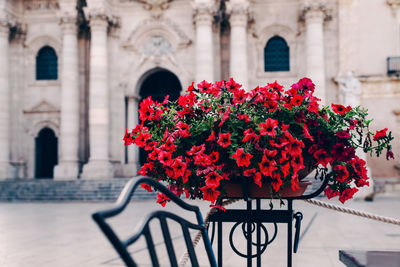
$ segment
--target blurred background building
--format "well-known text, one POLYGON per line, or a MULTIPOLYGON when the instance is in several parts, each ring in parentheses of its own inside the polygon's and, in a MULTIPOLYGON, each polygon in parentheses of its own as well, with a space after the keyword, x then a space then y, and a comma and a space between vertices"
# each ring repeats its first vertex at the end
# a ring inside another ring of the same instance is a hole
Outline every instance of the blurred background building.
MULTIPOLYGON (((138 121, 137 108, 141 99, 150 95, 161 99, 168 93, 175 99, 192 81, 229 79, 233 77, 249 89, 277 80, 287 87, 304 76, 312 78, 317 86, 316 93, 324 103, 360 104, 369 109, 370 117, 374 119, 372 131, 388 127, 396 137, 400 132, 400 0, 330 0, 326 1, 280 0, 0 0, 0 178, 100 179, 135 175, 141 160, 137 149, 124 147, 122 138, 126 128, 132 129, 138 121)), ((396 140, 394 149, 396 160, 387 162, 384 155, 378 159, 368 159, 373 178, 397 178, 400 143, 396 140)))

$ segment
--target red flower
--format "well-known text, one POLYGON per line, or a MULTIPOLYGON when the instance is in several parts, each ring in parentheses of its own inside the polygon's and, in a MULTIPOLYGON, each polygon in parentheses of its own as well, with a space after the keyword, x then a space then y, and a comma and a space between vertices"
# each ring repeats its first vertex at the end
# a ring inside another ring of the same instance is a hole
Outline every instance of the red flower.
POLYGON ((262 187, 262 181, 261 183, 262 177, 262 176, 260 172, 256 172, 258 173, 255 173, 254 178, 253 176, 254 183, 260 187, 262 187))
POLYGON ((272 178, 271 184, 275 192, 278 192, 280 188, 283 183, 283 181, 281 179, 280 175, 276 173, 273 173, 272 178))
POLYGON ((179 157, 175 159, 171 166, 173 168, 174 172, 174 178, 183 177, 185 173, 187 166, 187 165, 185 162, 181 161, 183 160, 179 157))
POLYGON ((349 106, 345 107, 341 105, 333 104, 331 104, 333 111, 338 114, 343 115, 350 111, 352 108, 349 106))
POLYGON ((330 199, 334 197, 339 195, 339 191, 334 191, 329 187, 327 187, 324 192, 325 194, 328 198, 329 199, 330 199))
POLYGON ((230 108, 228 108, 224 113, 222 117, 222 119, 218 126, 221 127, 229 117, 230 112, 231 112, 230 108))
POLYGON ((317 160, 317 164, 321 164, 326 168, 328 163, 329 164, 332 160, 332 156, 331 158, 328 153, 323 149, 318 149, 313 155, 316 160, 317 160))
POLYGON ((128 129, 126 129, 125 134, 123 139, 124 143, 125 146, 130 145, 133 143, 133 139, 131 134, 129 132, 128 134, 128 129))
POLYGON ((209 156, 209 160, 214 163, 218 161, 219 159, 219 152, 215 151, 213 151, 209 156))
POLYGON ((189 131, 190 126, 186 124, 181 121, 179 121, 176 125, 179 131, 178 131, 180 136, 183 137, 187 137, 191 136, 190 132, 189 131))
POLYGON ((237 90, 241 88, 242 85, 239 84, 234 81, 233 78, 229 78, 231 79, 227 82, 226 83, 226 87, 228 91, 232 91, 232 92, 237 90))
POLYGON ((250 119, 248 115, 246 114, 238 114, 237 117, 239 120, 243 120, 247 123, 251 122, 250 121, 250 119))
POLYGON ((244 139, 243 137, 242 142, 246 142, 250 140, 252 138, 254 138, 254 142, 255 141, 259 139, 259 137, 255 132, 253 129, 249 128, 244 131, 244 139))
POLYGON ((291 181, 291 187, 292 191, 297 191, 295 190, 300 189, 298 175, 296 174, 292 176, 291 181))
POLYGON ((161 151, 158 155, 158 160, 163 164, 168 166, 172 163, 171 160, 171 152, 165 151, 161 151))
POLYGON ((349 173, 346 167, 347 166, 339 165, 335 165, 333 169, 337 172, 336 180, 341 183, 345 182, 348 177, 349 177, 349 173))
POLYGON ((243 148, 238 148, 235 153, 234 153, 232 157, 236 160, 237 164, 239 167, 244 166, 248 167, 250 164, 250 159, 254 156, 249 153, 245 153, 243 148))
POLYGON ((267 86, 270 88, 276 93, 281 94, 279 93, 283 92, 283 88, 284 88, 282 85, 278 84, 276 80, 275 81, 274 83, 267 83, 267 86))
POLYGON ((263 137, 264 136, 267 134, 272 137, 274 137, 276 136, 276 132, 275 130, 278 126, 278 121, 274 119, 268 118, 265 123, 261 123, 259 124, 260 128, 260 133, 263 137))
POLYGON ((384 128, 384 129, 377 131, 376 132, 376 133, 373 138, 374 141, 376 141, 380 139, 385 137, 386 135, 386 131, 387 133, 388 128, 384 128))
POLYGON ((233 100, 232 100, 234 104, 238 103, 242 103, 247 99, 248 95, 245 90, 241 89, 240 89, 236 91, 235 90, 233 96, 233 100))
POLYGON ((358 190, 358 189, 354 187, 355 188, 348 188, 344 190, 341 194, 339 198, 339 202, 340 201, 343 203, 349 199, 351 199, 353 196, 358 190))
POLYGON ((261 173, 265 176, 269 177, 272 176, 272 172, 277 169, 276 165, 277 165, 275 160, 270 160, 266 157, 265 153, 262 158, 262 162, 258 164, 260 168, 261 173))
POLYGON ((207 141, 215 141, 216 137, 215 138, 215 133, 213 130, 212 132, 208 138, 208 139, 205 140, 207 141))
POLYGON ((302 152, 303 147, 304 149, 304 143, 302 141, 295 139, 289 146, 289 154, 292 155, 300 155, 302 152))
POLYGON ((304 100, 302 96, 300 95, 296 95, 298 94, 294 95, 292 99, 291 99, 289 103, 290 107, 293 106, 300 106, 303 100, 304 100))
POLYGON ((205 145, 203 144, 199 146, 192 146, 192 147, 189 151, 185 152, 188 154, 186 155, 192 156, 197 154, 202 153, 205 151, 205 145))
POLYGON ((214 171, 205 176, 206 180, 205 182, 208 187, 218 188, 217 187, 219 186, 220 182, 223 178, 223 177, 216 172, 214 171))
POLYGON ((152 192, 152 189, 150 185, 146 184, 141 184, 141 187, 145 189, 146 191, 151 192, 152 192))
POLYGON ((304 168, 305 166, 303 164, 303 156, 301 155, 294 155, 294 156, 291 161, 291 164, 295 174, 296 173, 298 173, 296 172, 304 168))
POLYGON ((158 192, 157 195, 157 203, 158 203, 164 207, 165 207, 166 204, 170 199, 162 193, 158 192))
POLYGON ((210 91, 209 90, 212 84, 207 82, 207 81, 204 80, 198 84, 197 85, 197 86, 201 93, 210 93, 210 91))
POLYGON ((292 89, 297 92, 297 91, 301 91, 306 95, 312 95, 315 89, 315 86, 311 79, 307 78, 301 78, 297 83, 292 85, 292 89))
POLYGON ((220 192, 215 190, 215 188, 206 186, 199 188, 203 193, 203 200, 207 200, 213 203, 214 203, 220 194, 220 192))
POLYGON ((230 140, 231 135, 230 133, 226 133, 224 134, 220 133, 219 135, 219 139, 218 139, 217 143, 224 148, 227 148, 231 143, 231 138, 230 140))
POLYGON ((287 178, 290 172, 290 163, 286 163, 281 169, 281 170, 283 174, 284 179, 286 176, 287 178))
POLYGON ((146 145, 146 141, 151 138, 151 134, 147 132, 140 132, 138 136, 134 139, 134 143, 140 147, 144 147, 146 145))

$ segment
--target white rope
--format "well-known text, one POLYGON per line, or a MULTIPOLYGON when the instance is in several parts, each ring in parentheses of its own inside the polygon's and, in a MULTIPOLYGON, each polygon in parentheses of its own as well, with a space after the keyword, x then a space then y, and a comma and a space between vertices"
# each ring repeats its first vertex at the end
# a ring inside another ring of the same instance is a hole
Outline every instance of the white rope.
MULTIPOLYGON (((179 261, 179 267, 184 267, 186 264, 189 258, 189 255, 187 250, 182 256, 180 260, 179 261)), ((214 214, 218 209, 214 207, 210 209, 205 218, 205 227, 208 228, 209 224, 209 219, 210 215, 214 214)), ((201 231, 198 231, 192 242, 194 248, 196 247, 202 236, 201 231)), ((241 199, 232 199, 222 202, 221 206, 223 207, 231 204, 241 199)))
POLYGON ((326 202, 313 199, 308 199, 303 201, 312 204, 329 209, 358 216, 374 220, 392 224, 399 225, 400 227, 400 220, 392 218, 381 216, 374 214, 366 212, 356 210, 331 204, 330 204, 326 202))

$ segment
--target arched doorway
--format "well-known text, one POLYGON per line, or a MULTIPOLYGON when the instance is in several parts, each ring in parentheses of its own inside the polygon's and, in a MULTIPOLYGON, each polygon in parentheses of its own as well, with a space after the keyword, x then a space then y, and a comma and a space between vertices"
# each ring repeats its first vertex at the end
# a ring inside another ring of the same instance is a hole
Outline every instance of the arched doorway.
POLYGON ((58 164, 58 140, 55 135, 54 131, 49 128, 43 128, 35 139, 35 178, 53 178, 53 172, 54 166, 58 164))
MULTIPOLYGON (((165 69, 155 69, 148 74, 143 81, 140 87, 139 93, 141 98, 140 102, 145 98, 151 96, 153 100, 155 100, 159 102, 163 101, 166 95, 170 95, 169 100, 172 101, 176 100, 179 98, 182 87, 179 80, 176 75, 169 71, 165 69)), ((141 149, 139 153, 139 159, 140 165, 143 165, 146 159, 147 153, 141 149)))

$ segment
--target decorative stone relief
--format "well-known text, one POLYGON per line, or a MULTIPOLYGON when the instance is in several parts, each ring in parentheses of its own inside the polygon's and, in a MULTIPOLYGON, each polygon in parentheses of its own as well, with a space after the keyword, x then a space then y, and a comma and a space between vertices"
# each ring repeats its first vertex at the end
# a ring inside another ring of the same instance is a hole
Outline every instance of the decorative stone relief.
POLYGON ((335 80, 339 83, 340 99, 342 104, 348 106, 348 105, 352 106, 356 106, 360 105, 360 99, 362 94, 362 90, 360 81, 356 78, 353 72, 348 72, 342 76, 340 76, 335 80))
POLYGON ((328 20, 332 18, 331 12, 332 11, 327 8, 327 4, 326 1, 309 1, 309 0, 303 2, 300 9, 300 21, 308 21, 312 20, 313 21, 315 20, 320 21, 320 20, 324 21, 328 20))
POLYGON ((152 36, 144 45, 142 50, 142 54, 145 56, 161 56, 166 55, 172 52, 172 46, 164 37, 160 36, 152 36))
POLYGON ((28 110, 24 110, 24 114, 44 113, 58 113, 60 112, 59 108, 56 107, 44 100, 32 108, 28 110))
POLYGON ((151 10, 154 9, 159 9, 164 10, 168 8, 169 7, 169 3, 173 0, 137 0, 142 3, 145 9, 151 10))
POLYGON ((29 11, 44 10, 55 10, 59 9, 59 4, 57 0, 24 0, 24 5, 25 9, 29 11))
POLYGON ((211 0, 206 2, 201 2, 196 0, 192 2, 193 10, 194 10, 193 17, 193 21, 197 24, 212 24, 214 20, 214 16, 215 16, 218 9, 217 3, 215 0, 211 0))

